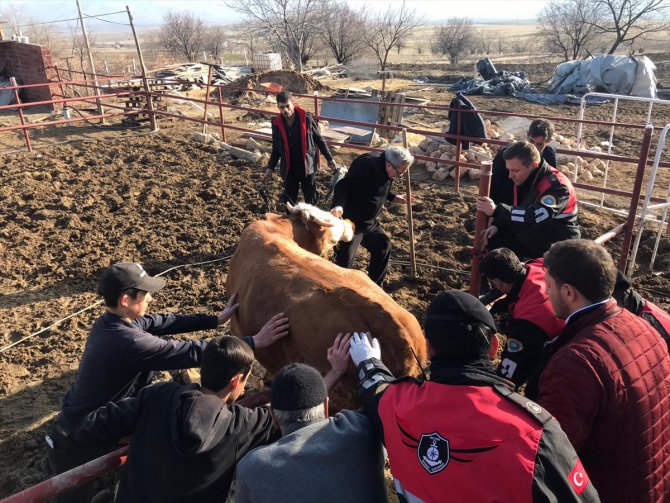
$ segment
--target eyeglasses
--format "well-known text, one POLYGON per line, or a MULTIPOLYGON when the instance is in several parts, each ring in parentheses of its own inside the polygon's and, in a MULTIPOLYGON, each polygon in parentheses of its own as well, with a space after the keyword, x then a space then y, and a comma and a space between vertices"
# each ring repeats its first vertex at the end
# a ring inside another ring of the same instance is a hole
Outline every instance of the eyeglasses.
POLYGON ((388 162, 387 163, 396 174, 396 175, 391 178, 395 178, 403 175, 407 170, 407 169, 402 172, 398 171, 397 169, 392 163, 388 162))

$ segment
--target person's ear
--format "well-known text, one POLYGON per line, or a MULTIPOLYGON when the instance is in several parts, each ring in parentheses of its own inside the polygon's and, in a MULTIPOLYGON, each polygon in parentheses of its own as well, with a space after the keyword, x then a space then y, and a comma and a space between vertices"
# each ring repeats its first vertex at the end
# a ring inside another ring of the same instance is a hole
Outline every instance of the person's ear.
POLYGON ((329 416, 329 397, 326 397, 324 401, 324 419, 327 419, 329 416))
POLYGON ((533 160, 532 165, 533 169, 537 168, 539 165, 539 163, 534 161, 533 160))
POLYGON ((127 294, 122 294, 119 298, 117 304, 118 306, 123 307, 128 307, 129 303, 130 296, 127 294))
POLYGON ((230 386, 232 391, 236 390, 237 388, 243 380, 245 376, 241 373, 237 374, 231 378, 230 382, 230 386))
POLYGON ((496 356, 500 345, 499 340, 496 334, 494 333, 491 338, 491 344, 489 352, 489 355, 492 361, 496 356))

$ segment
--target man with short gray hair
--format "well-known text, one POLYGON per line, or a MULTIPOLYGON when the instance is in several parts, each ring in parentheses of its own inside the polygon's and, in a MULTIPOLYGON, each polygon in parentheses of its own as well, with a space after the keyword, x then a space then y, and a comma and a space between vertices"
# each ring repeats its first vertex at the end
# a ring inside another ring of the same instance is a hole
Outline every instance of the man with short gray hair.
POLYGON ((341 502, 374 503, 387 500, 386 485, 383 472, 384 462, 381 446, 369 418, 360 411, 344 410, 329 419, 327 389, 333 386, 346 372, 349 366, 349 337, 340 333, 327 354, 333 368, 323 379, 317 370, 307 365, 294 363, 283 368, 272 381, 272 414, 282 433, 282 438, 273 444, 257 448, 245 456, 238 465, 235 498, 236 503, 277 503, 288 502, 337 503, 341 502))
POLYGON ((383 152, 372 152, 361 155, 354 160, 346 176, 335 185, 333 202, 331 206, 331 214, 348 219, 355 224, 355 234, 351 242, 340 244, 336 251, 336 263, 342 267, 348 268, 352 266, 359 244, 370 252, 370 261, 367 272, 372 281, 381 286, 386 275, 392 248, 392 244, 379 223, 378 218, 385 201, 402 203, 406 203, 406 196, 393 193, 391 187, 394 180, 408 171, 414 159, 411 153, 403 147, 392 147, 383 152))

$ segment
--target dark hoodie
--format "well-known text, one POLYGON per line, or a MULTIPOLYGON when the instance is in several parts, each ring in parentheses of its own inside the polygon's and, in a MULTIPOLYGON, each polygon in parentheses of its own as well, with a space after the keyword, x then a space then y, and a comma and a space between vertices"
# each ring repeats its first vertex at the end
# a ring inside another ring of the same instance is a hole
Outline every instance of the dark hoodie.
POLYGON ((115 441, 133 434, 127 465, 118 489, 116 502, 224 502, 228 494, 237 462, 250 450, 278 438, 278 432, 273 431, 271 417, 267 408, 250 409, 237 405, 227 406, 218 396, 203 394, 198 385, 180 385, 174 382, 165 382, 142 389, 136 398, 128 398, 115 403, 110 403, 87 416, 81 423, 76 434, 77 441, 83 443, 90 441, 115 441))

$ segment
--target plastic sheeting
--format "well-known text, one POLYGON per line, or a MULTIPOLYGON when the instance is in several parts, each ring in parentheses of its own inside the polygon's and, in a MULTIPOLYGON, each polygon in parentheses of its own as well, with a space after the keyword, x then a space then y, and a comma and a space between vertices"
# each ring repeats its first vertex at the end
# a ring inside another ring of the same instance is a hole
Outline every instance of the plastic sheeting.
POLYGON ((568 61, 557 66, 550 82, 549 92, 555 94, 584 93, 596 91, 622 95, 628 95, 652 98, 657 98, 656 79, 654 74, 655 66, 651 60, 645 56, 640 57, 613 55, 600 55, 590 59, 568 61))
POLYGON ((2 90, 3 87, 8 87, 12 85, 9 80, 0 79, 0 106, 3 106, 11 104, 15 102, 15 94, 13 90, 2 90))
POLYGON ((530 93, 534 92, 531 84, 526 77, 525 71, 513 72, 504 71, 495 72, 495 68, 492 64, 479 66, 487 60, 483 60, 478 63, 477 67, 479 71, 488 77, 493 76, 487 80, 481 77, 469 78, 461 79, 452 86, 451 90, 460 92, 465 95, 488 95, 499 96, 512 95, 515 93, 530 93))

